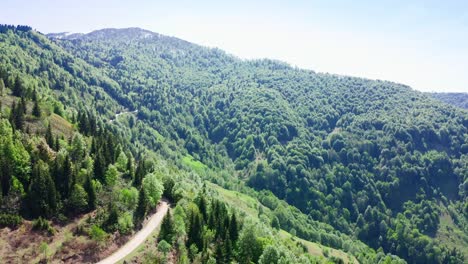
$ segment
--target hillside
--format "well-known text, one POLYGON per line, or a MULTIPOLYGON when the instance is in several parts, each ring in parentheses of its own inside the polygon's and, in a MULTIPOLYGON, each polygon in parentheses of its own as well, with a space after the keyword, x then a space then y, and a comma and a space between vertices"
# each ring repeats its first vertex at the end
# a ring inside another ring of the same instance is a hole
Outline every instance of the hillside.
MULTIPOLYGON (((2 198, 2 213, 32 219, 41 216, 56 222, 75 217, 80 213, 97 212, 75 233, 104 247, 106 241, 121 240, 138 228, 141 217, 147 214, 162 195, 174 202, 173 219, 167 221, 157 248, 142 252, 140 259, 168 258, 193 262, 207 262, 211 260, 265 263, 267 256, 278 256, 291 263, 339 262, 337 256, 362 263, 394 262, 423 263, 462 263, 468 259, 462 254, 467 247, 468 113, 440 102, 407 86, 390 82, 319 73, 295 68, 281 62, 266 60, 244 61, 223 52, 137 28, 100 30, 87 34, 50 34, 51 40, 29 29, 7 27, 1 34, 0 75, 5 84, 5 127, 17 120, 11 117, 11 101, 24 99, 34 106, 32 91, 36 90, 46 111, 37 120, 43 124, 38 134, 25 126, 17 130, 16 139, 32 157, 32 167, 23 164, 25 198, 31 193, 30 170, 51 180, 61 195, 48 195, 59 199, 51 211, 48 206, 31 215, 7 202, 13 198, 2 198), (76 133, 71 139, 64 138, 57 144, 47 140, 49 119, 53 136, 62 137, 54 113, 66 121, 67 133, 76 133), (45 140, 52 150, 48 159, 35 152, 30 137, 45 140), (16 92, 16 83, 25 83, 30 97, 16 92), (67 168, 69 161, 72 168, 65 178, 54 167, 67 168), (96 204, 89 201, 95 187, 97 195, 96 204), (291 233, 301 239, 288 239, 284 231, 291 233), (318 248, 332 248, 314 255, 318 248), (456 233, 456 240, 444 239, 456 233), (69 187, 77 194, 70 198, 69 187), (246 203, 232 202, 239 198, 246 203), (83 206, 78 212, 75 205, 83 206)), ((9 188, 4 187, 2 197, 11 197, 9 188)), ((13 179, 2 176, 3 182, 18 183, 13 179)), ((88 260, 99 257, 90 253, 88 260)))
POLYGON ((430 95, 434 98, 435 98, 441 101, 464 109, 468 109, 468 93, 431 93, 430 95))

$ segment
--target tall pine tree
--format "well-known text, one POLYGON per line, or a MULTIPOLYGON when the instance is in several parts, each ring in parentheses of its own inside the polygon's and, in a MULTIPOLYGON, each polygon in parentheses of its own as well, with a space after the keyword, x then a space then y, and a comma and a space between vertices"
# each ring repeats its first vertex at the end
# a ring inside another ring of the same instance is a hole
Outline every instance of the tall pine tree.
POLYGON ((170 212, 164 216, 161 226, 161 229, 159 235, 159 241, 165 240, 166 241, 170 244, 174 243, 173 242, 174 236, 175 235, 174 230, 174 225, 172 217, 170 212))

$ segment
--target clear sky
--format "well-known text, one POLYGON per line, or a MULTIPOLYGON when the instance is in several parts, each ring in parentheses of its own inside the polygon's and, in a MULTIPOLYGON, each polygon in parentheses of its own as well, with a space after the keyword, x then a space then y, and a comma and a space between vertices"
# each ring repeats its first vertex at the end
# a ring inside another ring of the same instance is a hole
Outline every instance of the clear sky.
POLYGON ((17 24, 27 24, 44 33, 69 31, 74 32, 89 32, 96 29, 112 27, 140 27, 163 34, 177 37, 210 47, 218 47, 241 58, 269 58, 282 60, 299 67, 317 71, 388 80, 404 83, 422 91, 449 91, 468 92, 468 1, 398 0, 361 0, 286 1, 264 0, 211 1, 207 0, 190 1, 152 0, 79 0, 73 1, 61 0, 1 0, 1 10, 0 23, 17 24))

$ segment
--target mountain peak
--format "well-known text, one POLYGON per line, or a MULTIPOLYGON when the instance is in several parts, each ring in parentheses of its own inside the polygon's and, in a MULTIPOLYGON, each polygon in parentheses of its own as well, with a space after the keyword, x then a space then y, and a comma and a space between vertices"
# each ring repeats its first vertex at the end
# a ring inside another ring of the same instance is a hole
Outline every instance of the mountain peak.
POLYGON ((112 39, 129 40, 151 38, 157 38, 161 36, 160 34, 147 30, 136 27, 131 27, 129 28, 107 28, 96 30, 86 34, 82 33, 72 33, 68 32, 54 33, 47 34, 48 38, 61 39, 74 39, 101 40, 112 39))

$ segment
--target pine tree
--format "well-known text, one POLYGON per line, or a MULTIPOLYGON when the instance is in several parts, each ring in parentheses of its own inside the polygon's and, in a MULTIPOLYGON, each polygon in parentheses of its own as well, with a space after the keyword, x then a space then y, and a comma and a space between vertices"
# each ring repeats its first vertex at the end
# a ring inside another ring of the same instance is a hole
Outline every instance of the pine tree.
POLYGON ((5 90, 5 86, 4 82, 2 78, 0 78, 0 96, 4 96, 5 90))
POLYGON ((14 100, 11 106, 10 112, 9 121, 13 128, 13 129, 15 128, 16 112, 16 103, 14 100))
POLYGON ((13 104, 12 108, 13 122, 15 129, 17 129, 22 130, 24 126, 24 104, 21 103, 21 100, 19 105, 15 108, 13 104), (13 111, 14 108, 14 113, 13 111))
POLYGON ((107 219, 104 224, 105 229, 109 232, 113 232, 117 229, 118 221, 118 216, 119 216, 118 212, 117 207, 114 203, 110 203, 108 209, 109 215, 107 219))
POLYGON ((230 237, 229 233, 228 232, 225 242, 223 244, 224 248, 225 258, 225 263, 230 263, 230 261, 233 255, 233 243, 231 241, 233 240, 230 237))
POLYGON ((229 225, 229 236, 233 243, 231 244, 235 244, 239 236, 238 225, 235 212, 234 214, 233 212, 231 219, 229 225))
POLYGON ((131 154, 128 155, 128 156, 126 168, 128 175, 128 176, 130 179, 134 179, 135 174, 135 170, 133 158, 131 154))
POLYGON ((42 116, 41 115, 41 111, 38 100, 37 96, 37 92, 34 88, 33 94, 33 98, 34 106, 32 112, 33 116, 38 117, 42 116))
POLYGON ((136 209, 134 213, 134 217, 135 221, 136 224, 140 224, 143 220, 146 214, 146 211, 148 207, 148 203, 147 198, 145 193, 144 188, 140 188, 138 200, 138 204, 136 209))
POLYGON ((207 204, 205 197, 205 193, 203 192, 199 194, 197 200, 197 205, 204 220, 206 220, 208 219, 207 204))
POLYGON ((24 114, 28 113, 27 112, 27 107, 26 100, 24 96, 23 95, 20 99, 20 102, 19 107, 23 113, 24 114))
POLYGON ((203 227, 203 222, 201 214, 197 212, 198 213, 193 213, 190 218, 188 235, 187 246, 190 247, 190 245, 194 244, 196 245, 198 249, 203 249, 203 239, 202 235, 203 227))
POLYGON ((142 180, 146 173, 145 164, 143 159, 140 159, 138 163, 138 165, 135 174, 133 185, 136 187, 141 186, 142 180))
POLYGON ((88 205, 88 209, 93 210, 96 208, 96 202, 97 198, 96 196, 96 192, 95 188, 93 184, 90 176, 88 176, 85 183, 84 188, 87 193, 88 197, 87 199, 88 205))
POLYGON ((15 80, 15 82, 12 90, 13 94, 13 96, 22 97, 24 93, 24 88, 23 83, 20 77, 18 75, 15 80))
POLYGON ((31 182, 27 196, 27 204, 29 209, 29 213, 34 217, 40 216, 44 216, 49 217, 53 215, 57 208, 56 192, 54 184, 50 176, 49 169, 46 163, 40 161, 34 165, 32 174, 32 178, 31 182))
POLYGON ((105 181, 105 165, 103 160, 102 155, 100 151, 97 151, 94 158, 94 174, 95 178, 99 180, 102 183, 106 182, 105 181))
POLYGON ((173 243, 174 233, 174 225, 172 217, 170 213, 167 213, 163 219, 163 221, 161 225, 161 229, 159 235, 159 241, 164 240, 171 244, 173 243))
POLYGON ((53 149, 58 152, 60 149, 60 142, 59 137, 60 136, 56 135, 53 149))
POLYGON ((49 123, 46 131, 45 138, 46 141, 49 146, 49 147, 54 148, 54 143, 52 131, 50 121, 49 123))
POLYGON ((66 155, 66 156, 61 167, 61 173, 57 173, 56 183, 58 190, 63 198, 68 198, 69 194, 70 187, 73 180, 72 179, 72 170, 69 155, 66 155))

